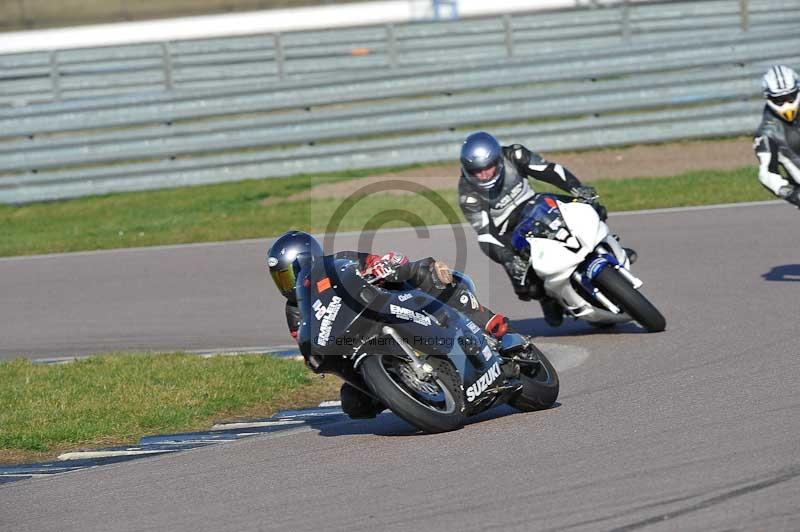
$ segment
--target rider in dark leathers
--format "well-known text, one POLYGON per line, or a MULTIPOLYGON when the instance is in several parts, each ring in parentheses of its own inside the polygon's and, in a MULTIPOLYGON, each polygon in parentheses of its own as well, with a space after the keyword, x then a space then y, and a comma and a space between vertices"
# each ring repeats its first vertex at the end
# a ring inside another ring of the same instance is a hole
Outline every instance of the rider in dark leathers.
MULTIPOLYGON (((563 319, 563 310, 559 303, 545 294, 541 280, 529 268, 528 257, 522 256, 511 244, 512 235, 524 207, 536 194, 529 184, 528 177, 551 184, 576 197, 592 203, 603 221, 607 218, 606 209, 597 202, 598 195, 593 187, 583 185, 570 171, 558 164, 547 161, 540 155, 519 144, 501 146, 495 137, 484 131, 469 135, 463 144, 460 157, 462 168, 458 189, 460 206, 467 220, 477 232, 479 244, 483 252, 493 260, 503 266, 511 281, 515 292, 519 298, 525 300, 540 299, 546 322, 554 327, 560 325, 563 319)), ((629 257, 634 261, 632 249, 629 257)))
POLYGON ((775 65, 769 69, 762 79, 762 87, 766 102, 761 123, 755 136, 754 143, 755 154, 759 160, 759 180, 768 189, 777 196, 800 208, 800 121, 798 110, 800 106, 800 84, 797 73, 787 66, 775 65))
MULTIPOLYGON (((429 293, 446 304, 467 315, 470 319, 496 338, 500 338, 510 331, 507 320, 503 315, 494 313, 480 303, 471 288, 454 277, 446 264, 429 257, 414 262, 399 253, 390 252, 382 256, 354 251, 343 251, 333 254, 336 259, 348 259, 358 263, 359 275, 382 287, 389 289, 410 285, 429 293)), ((296 299, 295 284, 303 265, 297 256, 323 257, 322 248, 313 236, 299 231, 289 231, 275 241, 268 252, 267 260, 270 273, 277 287, 287 299, 285 309, 287 323, 291 336, 297 340, 297 333, 303 318, 296 299)), ((345 382, 341 389, 342 408, 350 417, 357 418, 373 417, 384 408, 369 396, 345 382)))

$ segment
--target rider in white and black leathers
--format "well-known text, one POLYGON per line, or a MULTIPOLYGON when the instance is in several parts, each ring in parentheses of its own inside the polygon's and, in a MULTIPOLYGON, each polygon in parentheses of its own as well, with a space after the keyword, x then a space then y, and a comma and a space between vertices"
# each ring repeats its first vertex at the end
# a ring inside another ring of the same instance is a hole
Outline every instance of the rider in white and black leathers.
POLYGON ((548 162, 540 155, 519 144, 501 146, 495 137, 485 132, 479 132, 469 135, 462 146, 461 159, 462 170, 459 185, 459 204, 465 216, 477 233, 480 247, 485 254, 504 267, 519 298, 524 300, 539 299, 547 322, 556 327, 563 321, 563 310, 557 302, 545 294, 541 281, 529 268, 527 257, 521 257, 511 244, 511 237, 524 207, 536 194, 526 178, 533 178, 553 185, 576 197, 592 203, 603 221, 607 218, 606 209, 597 202, 598 195, 593 187, 583 185, 570 171, 558 164, 548 162))
POLYGON ((764 186, 777 196, 795 205, 800 207, 800 121, 798 110, 800 106, 800 83, 797 72, 786 66, 776 64, 769 69, 762 79, 762 86, 766 102, 761 123, 757 131, 754 142, 754 149, 760 164, 759 179, 764 186), (779 171, 783 168, 785 176, 779 171))

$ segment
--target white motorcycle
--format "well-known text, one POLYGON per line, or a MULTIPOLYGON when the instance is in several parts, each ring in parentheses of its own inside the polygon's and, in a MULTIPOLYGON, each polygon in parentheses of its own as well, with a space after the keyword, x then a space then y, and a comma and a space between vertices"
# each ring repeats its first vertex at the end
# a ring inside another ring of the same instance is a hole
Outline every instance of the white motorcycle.
POLYGON ((554 195, 540 194, 525 207, 520 221, 514 231, 512 242, 519 252, 530 255, 530 266, 543 281, 545 292, 560 303, 567 314, 600 327, 609 327, 615 324, 634 320, 650 332, 664 331, 666 324, 665 318, 638 290, 644 283, 630 272, 630 261, 624 249, 610 233, 608 228, 591 205, 577 200, 566 202, 554 195))

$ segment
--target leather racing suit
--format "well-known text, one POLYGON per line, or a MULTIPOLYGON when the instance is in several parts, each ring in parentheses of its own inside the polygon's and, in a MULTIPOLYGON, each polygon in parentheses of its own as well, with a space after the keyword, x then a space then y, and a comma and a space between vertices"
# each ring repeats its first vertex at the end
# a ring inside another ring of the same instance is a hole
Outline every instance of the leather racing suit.
MULTIPOLYGON (((511 281, 515 291, 521 298, 532 297, 540 300, 544 295, 541 281, 533 274, 529 274, 528 261, 520 258, 518 251, 511 244, 512 235, 525 205, 536 195, 527 178, 533 178, 569 192, 582 186, 579 180, 568 170, 560 165, 546 161, 543 157, 519 144, 503 147, 504 176, 501 183, 493 190, 483 190, 471 183, 462 172, 459 182, 459 205, 467 220, 476 231, 481 250, 493 260, 503 266, 511 281)), ((602 220, 606 218, 605 209, 598 204, 594 204, 602 220)))
MULTIPOLYGON (((358 263, 360 276, 367 278, 379 278, 378 285, 388 289, 402 289, 402 285, 407 283, 432 295, 444 303, 467 315, 470 319, 494 336, 499 338, 508 331, 507 319, 502 315, 496 314, 482 305, 469 287, 453 278, 453 283, 443 284, 436 275, 433 268, 436 261, 430 257, 415 261, 410 261, 402 254, 391 252, 382 256, 354 251, 343 251, 333 254, 334 259, 348 259, 358 263)), ((298 305, 287 300, 285 310, 287 323, 291 336, 296 339, 302 317, 298 305)))
POLYGON ((796 118, 790 123, 782 119, 766 105, 761 122, 757 130, 754 141, 754 149, 759 162, 759 181, 774 194, 800 207, 800 118, 796 118), (785 173, 780 172, 781 167, 785 173))

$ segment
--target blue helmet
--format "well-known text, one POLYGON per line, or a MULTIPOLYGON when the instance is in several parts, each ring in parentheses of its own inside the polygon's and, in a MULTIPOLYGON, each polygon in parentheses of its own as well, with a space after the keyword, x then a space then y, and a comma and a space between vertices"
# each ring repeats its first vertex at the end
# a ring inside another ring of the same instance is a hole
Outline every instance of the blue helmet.
POLYGON ((497 139, 490 134, 482 131, 468 135, 462 146, 460 157, 463 175, 474 185, 482 189, 490 190, 500 185, 504 176, 504 168, 502 148, 497 139))
POLYGON ((285 233, 275 241, 268 251, 267 261, 271 276, 282 295, 292 302, 296 301, 295 286, 298 275, 304 266, 310 263, 313 257, 323 256, 322 247, 312 235, 301 231, 290 231, 285 233))

